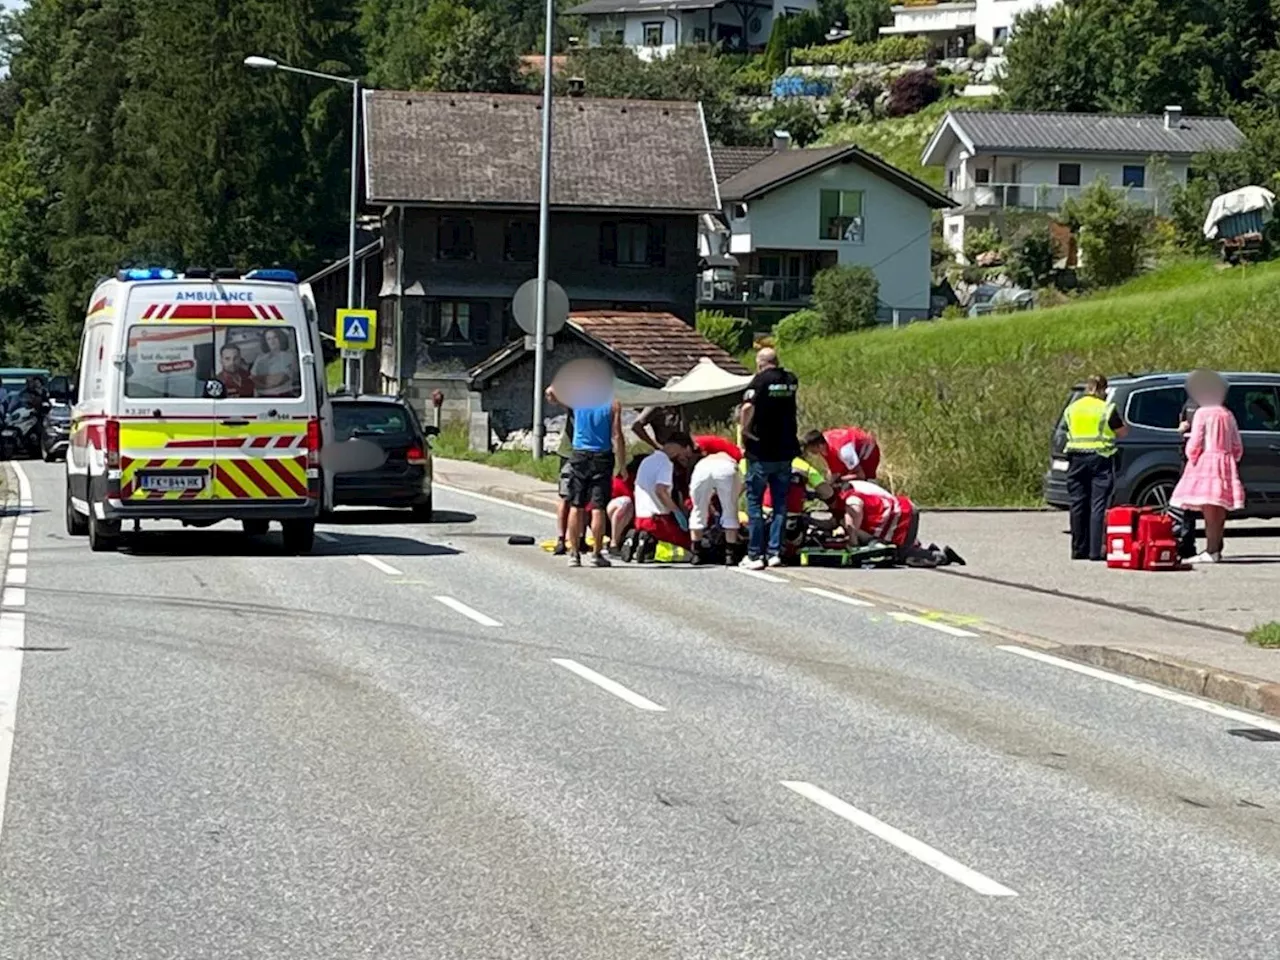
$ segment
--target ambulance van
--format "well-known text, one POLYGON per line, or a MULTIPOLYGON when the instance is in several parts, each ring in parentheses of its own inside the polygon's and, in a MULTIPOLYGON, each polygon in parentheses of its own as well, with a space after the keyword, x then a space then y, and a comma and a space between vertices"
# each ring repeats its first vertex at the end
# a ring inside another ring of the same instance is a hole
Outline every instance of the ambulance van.
POLYGON ((165 520, 199 528, 227 520, 239 521, 248 535, 266 534, 272 521, 280 523, 287 551, 310 552, 323 491, 320 463, 323 418, 327 405, 319 331, 314 311, 306 309, 296 275, 284 270, 258 270, 236 277, 150 268, 126 270, 99 285, 91 297, 80 349, 78 401, 73 409, 66 468, 66 527, 71 536, 87 536, 92 551, 110 551, 119 546, 123 525, 165 520))

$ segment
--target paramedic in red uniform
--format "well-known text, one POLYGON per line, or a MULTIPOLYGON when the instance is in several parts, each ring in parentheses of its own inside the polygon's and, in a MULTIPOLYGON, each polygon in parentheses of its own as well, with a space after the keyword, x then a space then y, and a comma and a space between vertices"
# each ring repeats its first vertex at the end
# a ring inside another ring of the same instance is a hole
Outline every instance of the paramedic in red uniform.
POLYGON ((806 434, 802 441, 806 457, 821 456, 834 480, 844 479, 876 480, 880 459, 880 450, 877 441, 873 435, 857 427, 842 427, 821 432, 814 430, 806 434))

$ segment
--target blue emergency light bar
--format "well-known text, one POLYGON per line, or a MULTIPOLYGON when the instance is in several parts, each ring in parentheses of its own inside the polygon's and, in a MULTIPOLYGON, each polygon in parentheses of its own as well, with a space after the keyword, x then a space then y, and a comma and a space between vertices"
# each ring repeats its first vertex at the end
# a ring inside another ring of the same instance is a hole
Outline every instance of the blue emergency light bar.
POLYGON ((242 279, 297 284, 299 281, 296 273, 286 269, 257 269, 245 274, 242 279))
POLYGON ((177 274, 170 268, 148 267, 146 268, 131 268, 120 271, 118 276, 121 281, 173 280, 177 274))

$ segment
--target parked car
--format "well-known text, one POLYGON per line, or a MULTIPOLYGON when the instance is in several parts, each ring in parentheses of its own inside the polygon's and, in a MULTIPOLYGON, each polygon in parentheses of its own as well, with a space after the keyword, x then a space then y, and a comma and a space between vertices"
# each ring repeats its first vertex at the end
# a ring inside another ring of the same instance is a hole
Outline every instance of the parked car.
POLYGON ((53 401, 44 413, 40 436, 40 452, 43 459, 49 462, 65 457, 68 448, 71 414, 71 408, 65 403, 53 401))
MULTIPOLYGON (((1118 443, 1114 503, 1157 507, 1167 506, 1182 469, 1183 436, 1177 432, 1181 411, 1188 398, 1185 389, 1186 373, 1117 376, 1109 381, 1108 395, 1131 429, 1118 443)), ((1246 507, 1237 516, 1257 518, 1280 517, 1280 373, 1225 373, 1229 388, 1226 403, 1240 427, 1245 452, 1238 468, 1246 491, 1246 507)), ((1066 430, 1060 418, 1052 434, 1050 464, 1043 481, 1044 497, 1050 506, 1065 509, 1070 505, 1066 489, 1066 430)), ((1082 395, 1085 385, 1077 383, 1067 403, 1082 395)))
POLYGON ((363 395, 355 396, 337 394, 331 398, 333 415, 333 439, 337 444, 356 439, 372 442, 385 452, 385 461, 375 467, 354 472, 338 472, 333 479, 332 506, 390 507, 412 509, 415 520, 430 521, 433 515, 432 486, 433 475, 429 439, 439 431, 433 426, 424 427, 409 403, 396 397, 363 395))

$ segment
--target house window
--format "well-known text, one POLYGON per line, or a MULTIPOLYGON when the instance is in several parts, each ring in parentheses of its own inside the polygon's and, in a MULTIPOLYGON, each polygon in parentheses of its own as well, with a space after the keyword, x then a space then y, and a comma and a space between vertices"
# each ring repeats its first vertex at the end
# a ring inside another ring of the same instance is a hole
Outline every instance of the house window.
POLYGON ((1078 163, 1060 163, 1058 166, 1058 185, 1065 186, 1079 186, 1081 182, 1081 165, 1078 163))
POLYGON ((864 236, 863 191, 851 191, 822 190, 820 194, 820 214, 819 237, 823 239, 857 243, 862 243, 864 236))
POLYGON ((508 262, 533 262, 537 257, 539 240, 538 225, 532 220, 513 220, 508 223, 505 236, 504 259, 508 262))
POLYGON ((475 251, 473 227, 469 219, 461 218, 447 218, 440 219, 437 236, 437 258, 443 260, 465 260, 474 259, 475 251))
POLYGON ((707 32, 705 28, 701 27, 693 27, 693 42, 699 44, 706 43, 707 39, 707 32))
POLYGON ((1009 27, 1005 26, 995 27, 993 31, 993 46, 1002 46, 1008 41, 1009 33, 1009 27))
POLYGON ((664 266, 666 262, 665 230, 662 226, 635 221, 602 223, 600 233, 600 263, 621 266, 664 266))
POLYGON ((734 220, 741 220, 747 218, 747 207, 745 203, 733 203, 730 208, 730 217, 734 220))
POLYGON ((977 168, 974 172, 974 179, 976 184, 986 184, 990 183, 991 175, 990 170, 985 168, 977 168))
POLYGON ((948 189, 954 189, 956 182, 957 171, 954 168, 952 169, 948 169, 947 173, 948 189))
POLYGON ((664 23, 660 21, 656 22, 647 22, 643 24, 643 39, 645 47, 659 47, 663 45, 664 23))
POLYGON ((1140 188, 1144 188, 1145 184, 1145 165, 1125 165, 1122 170, 1122 183, 1124 187, 1140 188))
POLYGON ((467 344, 472 342, 471 316, 470 305, 464 302, 441 302, 437 304, 438 316, 439 342, 447 344, 467 344))

